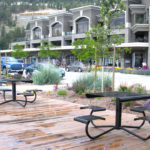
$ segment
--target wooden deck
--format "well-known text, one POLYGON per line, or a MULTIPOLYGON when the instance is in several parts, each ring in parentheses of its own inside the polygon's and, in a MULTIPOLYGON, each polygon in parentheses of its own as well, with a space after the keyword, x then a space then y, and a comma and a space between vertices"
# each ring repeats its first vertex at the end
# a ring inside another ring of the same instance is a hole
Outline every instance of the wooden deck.
MULTIPOLYGON (((88 114, 90 112, 87 110, 79 110, 80 105, 64 101, 39 97, 38 96, 38 100, 33 104, 28 104, 26 108, 22 107, 16 103, 11 103, 5 104, 0 106, 0 150, 150 150, 150 140, 145 142, 123 131, 119 130, 117 131, 115 130, 98 139, 93 141, 88 138, 85 133, 85 129, 83 124, 73 121, 73 118, 76 116, 88 114)), ((113 124, 114 122, 115 113, 112 111, 108 111, 104 112, 100 114, 108 119, 97 123, 106 124, 113 124)), ((134 124, 133 119, 135 115, 125 114, 123 116, 125 124, 134 124)), ((143 128, 137 132, 140 133, 148 135, 150 130, 150 125, 147 123, 143 128)))

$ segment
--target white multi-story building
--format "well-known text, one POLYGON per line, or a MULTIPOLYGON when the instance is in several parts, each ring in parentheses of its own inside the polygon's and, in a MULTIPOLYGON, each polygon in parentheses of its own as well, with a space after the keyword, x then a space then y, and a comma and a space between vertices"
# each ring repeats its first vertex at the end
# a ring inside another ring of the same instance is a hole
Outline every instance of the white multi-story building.
MULTIPOLYGON (((12 43, 11 46, 12 47, 17 44, 25 45, 25 50, 30 51, 30 58, 27 60, 33 60, 40 61, 38 57, 38 51, 39 51, 38 47, 42 44, 41 40, 46 40, 50 41, 53 45, 60 46, 55 49, 62 51, 62 59, 65 59, 67 63, 73 62, 75 58, 71 52, 73 48, 71 43, 77 39, 83 39, 85 36, 85 32, 91 29, 93 25, 97 26, 100 11, 98 6, 90 5, 71 9, 69 11, 65 11, 49 15, 44 19, 38 19, 30 21, 30 28, 26 32, 26 36, 24 41, 16 43, 12 43)), ((112 18, 110 27, 114 32, 114 34, 118 34, 125 39, 124 43, 120 45, 122 48, 127 47, 131 48, 131 53, 122 53, 120 59, 120 63, 122 67, 131 67, 135 68, 141 66, 144 61, 150 69, 150 39, 149 35, 150 25, 150 14, 149 10, 150 6, 150 0, 123 0, 126 6, 126 9, 120 17, 112 18), (124 24, 124 28, 118 29, 119 24, 124 24)), ((111 64, 110 59, 105 59, 105 65, 111 64)))

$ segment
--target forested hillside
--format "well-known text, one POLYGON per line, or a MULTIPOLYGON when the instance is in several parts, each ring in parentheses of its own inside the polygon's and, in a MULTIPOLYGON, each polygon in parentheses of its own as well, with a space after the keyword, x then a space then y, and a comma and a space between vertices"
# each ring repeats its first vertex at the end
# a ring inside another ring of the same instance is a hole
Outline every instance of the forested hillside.
POLYGON ((41 9, 46 9, 50 8, 61 9, 66 8, 68 11, 68 9, 77 7, 85 5, 94 4, 94 3, 98 5, 99 5, 99 0, 0 0, 0 41, 0 50, 9 48, 9 43, 14 42, 15 42, 17 38, 21 38, 24 37, 25 34, 24 29, 16 27, 16 22, 13 18, 12 20, 12 14, 23 13, 21 12, 29 11, 33 11, 41 9), (6 29, 10 29, 8 33, 6 29))
POLYGON ((65 8, 67 9, 76 7, 91 4, 98 3, 99 0, 24 0, 1 0, 0 3, 0 23, 2 23, 2 22, 10 26, 16 25, 14 24, 16 23, 12 21, 11 16, 12 14, 17 13, 23 12, 27 10, 32 10, 32 11, 40 9, 53 8, 60 9, 65 8))

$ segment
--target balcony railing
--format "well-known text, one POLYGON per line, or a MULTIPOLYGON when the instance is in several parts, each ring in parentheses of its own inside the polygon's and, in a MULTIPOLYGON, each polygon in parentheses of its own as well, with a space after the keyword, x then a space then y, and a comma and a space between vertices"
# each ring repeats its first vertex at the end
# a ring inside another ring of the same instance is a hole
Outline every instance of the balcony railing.
POLYGON ((142 4, 142 1, 140 0, 129 0, 129 4, 142 4))
POLYGON ((34 35, 33 40, 38 40, 42 38, 39 36, 35 36, 34 35))
POLYGON ((68 36, 72 35, 72 32, 65 32, 65 35, 68 36))
POLYGON ((50 37, 48 35, 44 35, 43 38, 44 39, 48 39, 50 37))
POLYGON ((17 38, 13 41, 15 42, 19 42, 26 41, 26 38, 22 37, 21 38, 17 38))

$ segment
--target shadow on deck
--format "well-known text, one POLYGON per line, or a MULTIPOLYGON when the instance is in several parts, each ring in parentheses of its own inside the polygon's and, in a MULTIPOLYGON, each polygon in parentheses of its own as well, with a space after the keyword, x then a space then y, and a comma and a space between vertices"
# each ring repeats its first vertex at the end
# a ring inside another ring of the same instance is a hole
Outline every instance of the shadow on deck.
MULTIPOLYGON (((87 110, 79 110, 80 105, 64 101, 39 97, 38 96, 38 100, 33 104, 28 104, 25 109, 15 103, 11 103, 0 106, 0 149, 3 150, 39 150, 148 150, 150 146, 150 140, 145 142, 123 131, 113 131, 106 135, 100 138, 93 141, 88 138, 85 133, 85 128, 83 123, 83 125, 73 120, 74 116, 86 115, 90 112, 87 110)), ((105 112, 99 112, 108 120, 96 122, 102 124, 114 124, 115 113, 109 110, 105 112)), ((136 124, 133 120, 135 116, 130 114, 124 114, 123 116, 125 124, 136 124)), ((142 129, 136 132, 143 134, 148 134, 150 127, 148 123, 142 129)), ((96 130, 92 132, 97 132, 96 130)))

